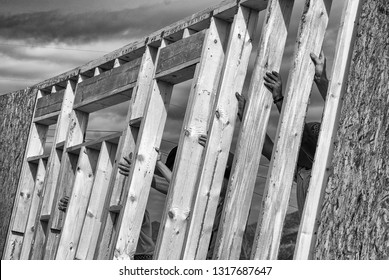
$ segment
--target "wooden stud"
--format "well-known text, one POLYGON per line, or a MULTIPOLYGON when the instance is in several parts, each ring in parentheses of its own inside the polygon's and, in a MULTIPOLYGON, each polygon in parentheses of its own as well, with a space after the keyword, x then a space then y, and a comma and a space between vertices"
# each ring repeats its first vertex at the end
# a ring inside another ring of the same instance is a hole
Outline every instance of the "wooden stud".
POLYGON ((32 249, 34 242, 35 230, 37 227, 36 223, 38 219, 36 219, 39 209, 43 192, 43 184, 46 171, 46 166, 47 160, 39 159, 39 160, 35 182, 35 186, 30 209, 22 246, 20 257, 20 259, 29 259, 30 253, 32 249))
POLYGON ((286 40, 289 23, 293 6, 293 1, 285 0, 275 0, 269 1, 261 36, 256 60, 249 88, 246 106, 238 138, 238 144, 235 152, 234 161, 228 185, 227 193, 224 204, 224 208, 218 231, 218 235, 215 249, 213 257, 216 259, 239 259, 242 241, 243 236, 248 216, 263 145, 266 133, 266 129, 269 118, 272 101, 271 93, 267 90, 263 83, 263 77, 267 71, 279 70, 286 40))
POLYGON ((187 237, 183 255, 183 259, 205 259, 207 254, 216 212, 228 157, 233 135, 238 108, 238 104, 235 93, 241 94, 252 48, 252 42, 257 22, 258 16, 258 12, 243 7, 239 7, 233 23, 229 40, 221 81, 221 85, 218 90, 214 109, 210 127, 208 134, 208 140, 204 152, 204 161, 201 166, 197 189, 197 194, 192 213, 187 237))
POLYGON ((56 260, 73 260, 77 249, 78 243, 86 213, 87 208, 95 176, 94 174, 99 155, 98 151, 84 147, 82 147, 76 170, 76 175, 74 181, 72 193, 70 197, 65 220, 56 256, 56 260))
POLYGON ((274 147, 268 175, 265 187, 264 199, 261 209, 257 229, 254 247, 252 251, 253 259, 276 259, 278 255, 279 244, 284 220, 286 213, 302 136, 305 117, 314 75, 314 65, 310 57, 311 51, 319 55, 326 29, 332 0, 307 0, 299 28, 293 66, 289 74, 288 82, 286 88, 286 100, 283 105, 281 115, 281 119, 277 129, 276 142, 274 147))
MULTIPOLYGON (((53 198, 50 211, 50 219, 47 226, 48 230, 44 245, 41 249, 44 255, 44 259, 54 259, 56 254, 60 238, 62 228, 66 214, 62 211, 59 211, 58 206, 59 200, 63 197, 71 195, 73 183, 75 176, 76 165, 78 160, 78 156, 65 152, 63 152, 59 171, 57 177, 53 198)), ((64 151, 66 151, 68 147, 74 146, 83 142, 87 126, 89 114, 75 110, 71 110, 70 114, 70 120, 68 124, 66 142, 65 141, 64 151)), ((80 75, 79 77, 79 81, 83 81, 84 77, 80 75)), ((76 96, 78 91, 78 86, 77 84, 76 96)))
MULTIPOLYGON (((118 146, 118 150, 110 181, 108 188, 107 197, 104 208, 105 210, 102 215, 102 221, 98 244, 94 258, 97 259, 112 259, 113 253, 115 247, 119 224, 117 222, 118 214, 109 211, 111 205, 119 206, 122 208, 121 204, 127 196, 128 191, 125 187, 126 177, 118 172, 118 164, 122 161, 124 156, 128 156, 130 153, 134 153, 136 140, 138 133, 138 129, 134 129, 130 124, 124 130, 118 146)), ((134 120, 143 119, 146 103, 149 98, 149 92, 150 92, 156 65, 157 50, 153 47, 147 46, 143 55, 138 77, 133 96, 131 100, 126 120, 129 124, 134 120)))
POLYGON ((229 24, 216 18, 212 18, 210 26, 207 32, 202 51, 201 60, 197 67, 190 94, 178 148, 166 205, 161 224, 162 228, 160 231, 156 247, 155 257, 159 259, 180 259, 188 224, 188 220, 191 208, 198 173, 202 156, 203 148, 198 142, 199 135, 206 134, 219 82, 225 55, 225 49, 229 33, 229 24))
POLYGON ((312 258, 314 248, 316 239, 316 233, 319 222, 321 208, 323 195, 330 173, 333 150, 333 145, 337 130, 344 91, 346 90, 346 85, 352 52, 352 47, 354 43, 358 19, 363 2, 363 0, 348 0, 345 4, 339 30, 333 65, 326 102, 321 125, 321 130, 316 151, 314 164, 312 170, 310 183, 305 205, 300 225, 299 233, 297 239, 294 259, 308 260, 312 258))
MULTIPOLYGON (((119 229, 116 237, 117 241, 114 252, 114 259, 131 259, 134 255, 141 227, 142 221, 139 217, 143 217, 146 206, 158 152, 154 149, 159 147, 162 137, 163 129, 166 121, 167 113, 173 86, 170 84, 153 80, 149 89, 147 105, 145 111, 145 116, 142 122, 135 151, 133 159, 133 164, 127 181, 125 181, 123 201, 122 203, 123 209, 120 213, 117 222, 119 229)), ((166 46, 166 42, 162 41, 161 49, 166 46)), ((111 256, 111 250, 107 253, 111 256)))
POLYGON ((101 223, 101 217, 106 196, 113 165, 116 155, 117 145, 104 141, 102 144, 96 169, 94 182, 88 205, 86 212, 85 218, 79 240, 75 258, 80 260, 89 259, 93 259, 99 235, 101 223))
POLYGON ((51 151, 50 157, 48 162, 44 185, 44 196, 42 208, 41 215, 50 215, 53 201, 61 163, 62 151, 56 149, 56 144, 65 140, 70 121, 74 98, 74 94, 73 87, 75 86, 72 81, 68 81, 66 89, 64 95, 64 99, 58 121, 55 133, 53 140, 53 145, 51 151))

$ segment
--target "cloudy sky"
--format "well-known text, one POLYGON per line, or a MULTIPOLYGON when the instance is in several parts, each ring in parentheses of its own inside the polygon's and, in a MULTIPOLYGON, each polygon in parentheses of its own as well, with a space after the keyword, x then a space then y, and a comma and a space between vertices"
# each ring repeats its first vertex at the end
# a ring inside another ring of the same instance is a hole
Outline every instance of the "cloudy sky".
MULTIPOLYGON (((220 0, 112 0, 0 0, 0 94, 24 88, 74 68, 143 37, 167 25, 208 7, 218 4, 220 0)), ((174 146, 178 139, 191 81, 175 86, 162 146, 165 153, 174 146)), ((111 131, 117 131, 123 128, 128 104, 122 104, 90 115, 87 138, 93 139, 111 131)), ((281 73, 285 86, 287 79, 298 26, 305 0, 295 0, 295 4, 282 66, 281 73)), ((332 60, 339 22, 344 1, 333 1, 330 22, 323 48, 328 60, 328 73, 331 69, 332 60)), ((308 121, 320 121, 323 103, 315 87, 313 87, 312 96, 307 118, 308 121)), ((254 200, 258 202, 261 197, 268 161, 262 160, 254 200)), ((268 133, 274 138, 278 117, 277 111, 273 109, 268 133)), ((153 192, 151 198, 159 201, 162 206, 164 199, 153 192)), ((296 209, 294 194, 292 192, 291 211, 296 209)), ((258 42, 263 16, 259 20, 258 42)), ((256 209, 260 206, 256 202, 252 207, 256 209)), ((253 213, 251 220, 256 220, 253 213)))

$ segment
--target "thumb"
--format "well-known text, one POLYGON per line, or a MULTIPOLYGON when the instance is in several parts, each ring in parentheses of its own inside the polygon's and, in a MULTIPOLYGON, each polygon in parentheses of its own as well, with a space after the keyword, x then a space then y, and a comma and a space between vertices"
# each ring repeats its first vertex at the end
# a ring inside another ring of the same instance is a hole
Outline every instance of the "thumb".
POLYGON ((315 53, 310 53, 310 56, 312 60, 315 64, 318 64, 319 62, 319 57, 314 54, 315 53))

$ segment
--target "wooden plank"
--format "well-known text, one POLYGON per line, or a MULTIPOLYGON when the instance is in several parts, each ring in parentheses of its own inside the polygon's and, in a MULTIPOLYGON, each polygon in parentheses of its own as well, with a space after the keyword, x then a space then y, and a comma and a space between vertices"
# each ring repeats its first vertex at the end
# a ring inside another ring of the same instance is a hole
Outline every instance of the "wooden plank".
MULTIPOLYGON (((159 77, 159 73, 168 71, 170 69, 178 67, 176 66, 184 65, 186 67, 192 64, 196 64, 198 62, 201 55, 203 45, 206 32, 205 30, 194 34, 194 35, 184 38, 165 47, 161 49, 160 54, 157 65, 156 72, 156 77, 159 77)), ((180 71, 179 67, 176 71, 180 71)))
POLYGON ((63 149, 57 149, 56 147, 58 143, 64 142, 67 138, 67 134, 68 128, 71 122, 72 110, 74 98, 74 93, 73 89, 75 86, 74 82, 70 80, 66 82, 66 88, 64 94, 64 102, 63 100, 61 111, 58 118, 58 122, 53 139, 53 144, 47 166, 43 189, 44 189, 44 194, 43 201, 38 212, 36 226, 36 234, 35 238, 38 242, 34 245, 34 249, 31 258, 42 258, 46 252, 45 253, 45 248, 49 234, 52 230, 47 229, 49 221, 43 221, 40 217, 50 217, 51 220, 52 209, 57 207, 57 201, 54 201, 57 183, 61 168, 61 159, 63 155, 63 149), (45 242, 42 242, 43 238, 45 242))
POLYGON ((60 113, 59 111, 55 111, 57 112, 52 112, 52 113, 37 117, 32 120, 37 124, 39 124, 49 126, 57 123, 58 117, 60 113))
POLYGON ((77 249, 78 243, 86 213, 87 207, 92 189, 93 183, 95 176, 94 174, 99 155, 98 151, 84 147, 82 147, 77 167, 77 171, 74 182, 72 194, 70 198, 66 216, 57 252, 56 257, 57 260, 73 260, 77 249))
POLYGON ((143 216, 145 210, 158 153, 154 148, 159 147, 162 137, 163 130, 166 120, 168 107, 170 100, 172 89, 172 85, 167 83, 154 81, 152 88, 152 94, 140 132, 141 137, 137 144, 133 166, 128 180, 125 187, 129 189, 128 195, 124 197, 125 201, 124 207, 118 219, 118 224, 120 227, 114 254, 114 259, 131 259, 135 251, 142 222, 139 218, 143 216))
POLYGON ((35 118, 44 116, 45 115, 61 111, 61 108, 65 90, 62 90, 57 92, 43 96, 37 100, 35 115, 34 116, 35 118))
POLYGON ((50 155, 49 153, 45 153, 47 154, 40 155, 29 157, 28 156, 27 160, 29 163, 33 163, 38 164, 40 159, 45 159, 46 161, 49 157, 50 155))
POLYGON ((32 200, 30 210, 28 215, 28 219, 24 236, 23 243, 20 256, 20 259, 28 259, 33 245, 37 219, 36 219, 39 209, 39 205, 41 201, 43 192, 43 184, 46 171, 46 166, 47 160, 38 159, 38 165, 33 196, 32 195, 32 200))
POLYGON ((241 94, 246 74, 252 47, 252 41, 255 34, 255 29, 257 24, 258 12, 242 7, 240 7, 236 14, 234 22, 231 29, 221 81, 221 85, 218 90, 212 118, 208 132, 208 140, 204 152, 204 160, 201 166, 197 186, 196 185, 197 193, 192 212, 189 228, 184 247, 183 259, 205 259, 207 255, 210 240, 221 189, 230 148, 233 136, 236 117, 238 109, 238 103, 235 94, 237 93, 241 94))
MULTIPOLYGON (((54 259, 59 241, 61 231, 66 214, 62 211, 59 210, 57 206, 61 198, 67 196, 71 196, 74 178, 75 178, 76 168, 78 159, 78 155, 74 155, 70 153, 64 152, 61 161, 61 165, 55 190, 51 212, 50 220, 48 225, 49 229, 43 250, 44 252, 44 259, 54 259)), ((71 114, 71 120, 68 129, 68 136, 65 144, 64 151, 70 146, 73 146, 83 142, 85 130, 86 131, 89 114, 75 110, 71 114)))
POLYGON ((289 23, 293 6, 293 1, 285 0, 273 0, 269 2, 262 31, 255 64, 248 92, 246 107, 239 134, 237 148, 235 152, 234 161, 228 185, 227 194, 224 204, 224 209, 219 227, 217 240, 213 258, 220 259, 239 259, 240 252, 242 241, 254 188, 255 182, 270 113, 272 102, 272 97, 270 92, 266 88, 263 83, 263 77, 267 71, 279 70, 286 40, 289 23))
POLYGON ((93 110, 102 109, 125 101, 131 98, 130 92, 131 94, 130 88, 134 87, 138 74, 141 61, 141 57, 125 64, 107 71, 81 82, 78 86, 74 104, 74 108, 80 110, 87 112, 92 112, 93 110))
POLYGON ((293 66, 290 71, 288 81, 286 88, 286 100, 283 105, 280 123, 277 130, 276 143, 274 147, 267 180, 265 187, 264 199, 261 210, 256 235, 256 242, 253 248, 253 255, 254 259, 275 259, 277 258, 282 229, 287 208, 302 136, 305 117, 314 75, 314 65, 310 57, 311 52, 318 54, 322 46, 332 0, 322 0, 314 1, 310 0, 306 2, 301 22, 299 28, 293 66))
POLYGON ((323 194, 328 182, 328 178, 330 174, 334 140, 338 126, 344 91, 345 91, 348 74, 355 37, 359 15, 364 0, 348 0, 345 4, 339 29, 331 77, 321 125, 321 130, 318 141, 318 146, 316 151, 314 164, 312 170, 310 184, 300 225, 299 233, 297 239, 294 259, 311 259, 316 241, 317 229, 320 217, 323 194))
POLYGON ((119 226, 117 223, 118 214, 109 212, 110 205, 120 205, 124 200, 128 191, 124 186, 126 177, 118 172, 118 164, 122 161, 124 156, 128 156, 130 153, 134 153, 136 140, 139 132, 139 128, 133 126, 134 121, 143 120, 144 113, 147 101, 149 98, 155 70, 157 51, 155 48, 148 46, 143 54, 141 66, 137 80, 137 84, 134 90, 133 98, 131 99, 126 121, 129 125, 124 130, 119 142, 118 149, 110 181, 108 188, 107 199, 104 207, 105 209, 102 215, 102 223, 98 243, 99 245, 95 253, 94 259, 112 259, 114 249, 116 244, 116 240, 119 226))
POLYGON ((14 232, 13 234, 9 235, 4 252, 3 259, 12 260, 19 260, 23 241, 23 235, 22 233, 14 232))
POLYGON ((118 144, 119 140, 122 135, 123 132, 119 132, 104 136, 98 139, 86 142, 73 146, 67 148, 66 151, 69 153, 75 153, 77 150, 76 154, 79 154, 79 149, 80 151, 83 146, 90 148, 90 149, 99 150, 101 149, 101 146, 104 141, 107 142, 111 143, 118 144))
POLYGON ((113 162, 114 164, 117 149, 117 145, 107 142, 103 142, 102 145, 96 169, 92 191, 86 213, 85 219, 83 225, 75 258, 80 260, 89 259, 93 259, 97 243, 101 225, 101 217, 107 193, 110 177, 112 172, 113 162))
POLYGON ((204 43, 200 62, 197 67, 191 90, 184 120, 182 133, 180 139, 166 206, 161 224, 164 226, 160 231, 157 243, 156 256, 159 259, 179 259, 183 248, 195 187, 203 150, 202 146, 198 144, 198 137, 202 134, 206 134, 219 82, 225 56, 225 49, 227 45, 230 25, 224 21, 214 18, 212 18, 204 43), (173 248, 170 244, 175 244, 173 248))
MULTIPOLYGON (((26 225, 33 192, 34 191, 35 179, 33 175, 37 171, 32 171, 36 167, 32 164, 29 164, 26 159, 22 169, 21 177, 19 183, 18 197, 15 208, 16 210, 15 216, 11 230, 23 233, 26 225)), ((37 124, 33 124, 30 133, 30 139, 28 145, 27 152, 26 150, 27 157, 38 155, 43 153, 44 145, 46 139, 46 135, 48 127, 37 124)))
MULTIPOLYGON (((139 217, 144 215, 147 200, 150 188, 157 157, 157 153, 154 147, 159 147, 162 137, 163 130, 166 120, 168 108, 172 91, 172 85, 167 83, 158 81, 154 79, 151 83, 149 87, 142 86, 143 91, 148 90, 147 99, 147 103, 145 107, 144 118, 142 122, 134 154, 134 162, 128 180, 122 179, 118 181, 125 186, 114 189, 110 205, 122 205, 123 209, 118 216, 114 213, 109 213, 109 220, 112 225, 116 223, 106 236, 112 236, 114 247, 110 241, 106 239, 104 241, 105 246, 100 250, 99 259, 104 254, 110 258, 121 259, 131 259, 135 252, 141 226, 142 222, 139 217), (121 190, 120 195, 117 190, 121 190)), ((155 62, 154 66, 149 73, 142 73, 150 75, 153 79, 155 73, 155 62)), ((161 49, 168 43, 163 40, 161 49)))

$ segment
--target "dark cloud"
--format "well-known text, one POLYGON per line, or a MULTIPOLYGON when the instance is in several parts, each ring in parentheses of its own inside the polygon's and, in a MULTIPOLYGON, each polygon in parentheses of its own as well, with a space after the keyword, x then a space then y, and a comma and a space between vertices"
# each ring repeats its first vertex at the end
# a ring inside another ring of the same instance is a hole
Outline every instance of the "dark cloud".
POLYGON ((42 44, 64 42, 68 44, 75 43, 82 43, 104 39, 114 38, 120 35, 130 38, 135 38, 145 36, 154 31, 186 16, 187 14, 184 9, 177 9, 171 10, 170 5, 147 6, 143 6, 135 9, 126 9, 118 11, 102 11, 78 13, 63 13, 59 11, 47 11, 27 13, 0 15, 0 38, 11 40, 24 40, 30 43, 42 44), (169 17, 165 16, 169 13, 169 17))

